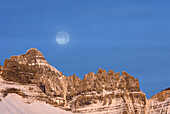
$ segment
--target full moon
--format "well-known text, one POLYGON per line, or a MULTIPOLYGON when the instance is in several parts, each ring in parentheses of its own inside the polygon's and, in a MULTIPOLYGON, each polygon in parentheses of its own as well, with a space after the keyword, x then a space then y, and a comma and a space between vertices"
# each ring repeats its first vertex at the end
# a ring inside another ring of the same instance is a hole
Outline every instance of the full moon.
POLYGON ((64 31, 59 31, 61 32, 58 32, 56 36, 56 40, 58 44, 63 45, 68 43, 70 39, 70 37, 68 33, 64 31))

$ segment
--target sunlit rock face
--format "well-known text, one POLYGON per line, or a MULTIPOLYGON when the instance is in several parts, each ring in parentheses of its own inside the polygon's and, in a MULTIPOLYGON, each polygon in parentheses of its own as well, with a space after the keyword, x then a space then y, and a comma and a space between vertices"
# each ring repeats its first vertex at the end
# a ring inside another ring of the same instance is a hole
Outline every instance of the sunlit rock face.
MULTIPOLYGON (((84 76, 83 81, 75 75, 66 77, 59 71, 48 63, 42 53, 36 49, 32 48, 26 52, 26 54, 15 56, 10 57, 10 59, 6 59, 4 63, 4 67, 0 66, 0 76, 4 81, 4 83, 9 83, 14 82, 19 84, 22 86, 30 85, 28 87, 33 85, 40 89, 36 89, 36 97, 34 96, 30 97, 31 100, 34 97, 40 100, 45 98, 46 102, 51 104, 54 106, 59 106, 64 109, 69 110, 76 113, 94 113, 129 114, 142 114, 146 113, 150 114, 155 113, 169 113, 170 103, 169 105, 170 92, 169 90, 165 90, 151 98, 152 99, 147 100, 145 94, 140 90, 139 85, 138 79, 135 78, 123 70, 120 76, 120 72, 116 73, 112 70, 107 71, 100 68, 97 73, 90 72, 84 76), (43 93, 43 96, 38 94, 43 93)), ((30 92, 34 92, 28 89, 27 89, 25 94, 30 92)))
POLYGON ((146 98, 145 94, 139 89, 139 84, 138 80, 133 77, 129 75, 125 72, 123 71, 121 76, 119 76, 119 73, 114 73, 111 69, 107 74, 106 70, 102 70, 101 67, 97 73, 97 74, 91 72, 85 75, 82 81, 79 81, 79 83, 74 83, 78 86, 74 85, 77 87, 75 92, 68 100, 67 106, 71 108, 73 112, 80 113, 92 113, 96 112, 97 113, 103 111, 109 113, 141 113, 141 114, 145 112, 146 98))
POLYGON ((149 114, 154 114, 152 113, 161 114, 170 114, 170 88, 168 88, 155 95, 153 97, 148 100, 146 107, 146 113, 149 114))
POLYGON ((29 49, 27 52, 25 52, 27 53, 19 56, 14 56, 10 57, 9 61, 10 60, 11 61, 15 61, 19 63, 20 64, 26 64, 30 65, 39 64, 48 64, 48 63, 45 59, 45 58, 41 52, 34 48, 29 49))
POLYGON ((8 81, 14 81, 23 84, 35 83, 47 94, 51 96, 54 96, 63 94, 62 92, 56 91, 62 88, 60 84, 61 83, 59 77, 63 76, 61 72, 60 72, 48 63, 42 53, 36 49, 32 48, 26 52, 27 53, 22 55, 16 56, 11 56, 9 60, 7 59, 5 60, 3 69, 2 78, 8 81))
POLYGON ((3 68, 0 64, 0 76, 1 76, 3 72, 3 68))

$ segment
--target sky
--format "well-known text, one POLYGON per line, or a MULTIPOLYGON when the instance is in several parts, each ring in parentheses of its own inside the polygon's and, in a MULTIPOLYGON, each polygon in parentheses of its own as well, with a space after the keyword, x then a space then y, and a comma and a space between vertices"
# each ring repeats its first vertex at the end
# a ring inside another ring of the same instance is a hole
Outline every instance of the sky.
POLYGON ((162 1, 158 0, 144 0, 140 1, 134 0, 81 0, 0 0, 0 62, 2 66, 5 59, 7 59, 13 55, 19 55, 24 53, 31 48, 36 48, 41 51, 49 63, 62 72, 67 76, 75 74, 80 78, 83 79, 84 75, 90 72, 98 73, 97 72, 99 68, 105 69, 107 72, 110 68, 116 72, 125 71, 139 80, 140 88, 146 95, 149 98, 164 89, 170 86, 170 6, 170 1, 166 0, 162 1), (56 36, 59 31, 64 31, 68 33, 70 37, 69 44, 61 45, 56 42, 56 36))

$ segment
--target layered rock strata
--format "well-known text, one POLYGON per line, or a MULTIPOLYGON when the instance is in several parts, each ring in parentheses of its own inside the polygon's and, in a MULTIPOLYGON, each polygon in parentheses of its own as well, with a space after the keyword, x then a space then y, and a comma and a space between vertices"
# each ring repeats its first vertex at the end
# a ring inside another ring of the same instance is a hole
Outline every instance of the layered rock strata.
POLYGON ((146 109, 146 113, 149 114, 157 113, 158 114, 170 114, 170 88, 168 88, 155 95, 147 101, 146 109))
POLYGON ((26 54, 21 55, 17 56, 13 56, 5 60, 4 67, 0 66, 0 74, 3 80, 7 82, 13 82, 18 83, 21 85, 34 85, 38 87, 44 95, 46 95, 48 99, 57 106, 64 109, 69 110, 76 113, 98 113, 102 112, 111 113, 135 114, 154 113, 160 113, 158 112, 168 113, 170 105, 169 102, 170 95, 169 97, 170 92, 169 90, 165 90, 160 93, 149 100, 147 100, 145 94, 140 90, 139 85, 138 79, 135 78, 123 70, 120 76, 120 73, 116 73, 112 70, 107 71, 100 68, 96 74, 92 72, 86 74, 82 80, 75 75, 67 77, 48 63, 42 53, 36 49, 32 48, 26 52, 26 54), (158 108, 162 106, 164 108, 158 108))

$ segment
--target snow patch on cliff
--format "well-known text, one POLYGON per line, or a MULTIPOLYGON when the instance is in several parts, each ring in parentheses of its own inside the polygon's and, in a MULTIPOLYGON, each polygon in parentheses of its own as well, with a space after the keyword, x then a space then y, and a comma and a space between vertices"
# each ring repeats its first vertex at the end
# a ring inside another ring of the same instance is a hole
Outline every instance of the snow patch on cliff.
POLYGON ((27 104, 23 102, 21 96, 20 96, 16 94, 11 94, 6 97, 0 100, 3 100, 0 103, 0 114, 72 114, 71 112, 65 111, 56 107, 54 107, 48 104, 42 102, 36 101, 31 104, 27 104))

